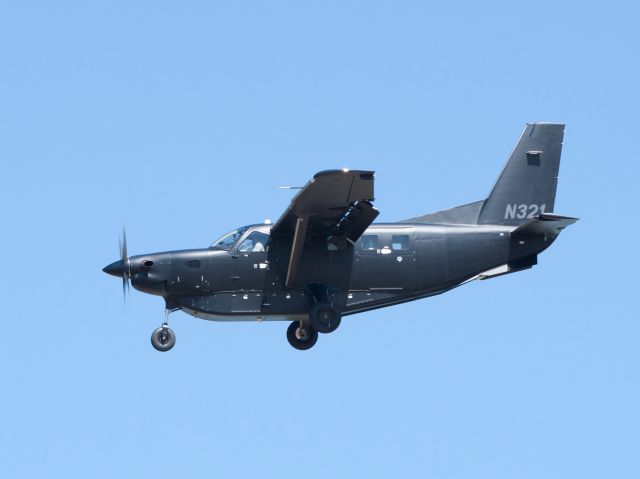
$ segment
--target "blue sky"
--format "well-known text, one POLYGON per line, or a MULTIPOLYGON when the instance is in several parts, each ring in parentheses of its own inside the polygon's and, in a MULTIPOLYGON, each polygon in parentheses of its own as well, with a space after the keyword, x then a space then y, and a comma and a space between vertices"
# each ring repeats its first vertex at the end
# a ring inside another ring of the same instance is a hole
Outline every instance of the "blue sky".
POLYGON ((20 2, 0 5, 0 139, 3 272, 0 279, 3 300, 2 393, 0 397, 0 461, 4 477, 234 477, 624 478, 640 476, 640 362, 637 300, 637 130, 640 80, 638 6, 632 2, 245 2, 20 2), (285 342, 286 323, 212 323, 177 313, 171 319, 178 341, 171 353, 159 354, 149 344, 149 333, 162 322, 163 303, 133 290, 125 310, 118 281, 100 270, 117 257, 118 231, 126 223, 131 254, 203 246, 232 227, 278 217, 292 196, 279 185, 301 185, 317 170, 341 167, 376 169, 376 195, 381 221, 392 221, 484 198, 527 121, 551 121, 567 123, 556 212, 581 217, 528 272, 465 286, 440 297, 346 318, 340 329, 303 354, 285 342))

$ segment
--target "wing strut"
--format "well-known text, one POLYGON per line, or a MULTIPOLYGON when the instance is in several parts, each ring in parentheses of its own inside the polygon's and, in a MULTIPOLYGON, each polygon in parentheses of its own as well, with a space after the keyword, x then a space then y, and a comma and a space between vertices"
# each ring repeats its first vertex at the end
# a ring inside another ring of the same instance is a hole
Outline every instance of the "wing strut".
POLYGON ((308 227, 308 223, 304 217, 298 217, 295 224, 295 228, 292 246, 286 280, 286 287, 290 287, 295 282, 302 254, 307 231, 308 227))

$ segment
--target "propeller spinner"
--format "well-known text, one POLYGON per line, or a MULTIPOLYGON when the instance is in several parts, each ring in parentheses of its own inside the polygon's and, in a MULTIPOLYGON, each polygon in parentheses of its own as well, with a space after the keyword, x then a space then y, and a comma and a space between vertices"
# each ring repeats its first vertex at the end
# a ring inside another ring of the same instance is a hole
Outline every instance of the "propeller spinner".
POLYGON ((123 281, 123 295, 126 299, 126 293, 129 289, 130 285, 131 271, 131 266, 127 251, 126 231, 123 226, 122 236, 119 241, 120 260, 114 262, 105 267, 103 270, 106 273, 117 277, 121 277, 123 281))

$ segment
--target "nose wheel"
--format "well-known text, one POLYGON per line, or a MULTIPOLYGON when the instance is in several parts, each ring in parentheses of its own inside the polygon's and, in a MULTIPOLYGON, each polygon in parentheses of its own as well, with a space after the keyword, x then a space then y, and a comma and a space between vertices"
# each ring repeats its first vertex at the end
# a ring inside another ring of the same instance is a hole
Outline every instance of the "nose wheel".
POLYGON ((154 348, 159 351, 163 352, 168 351, 175 345, 176 339, 175 333, 173 331, 165 322, 162 326, 154 330, 151 336, 151 342, 154 348))
POLYGON ((175 333, 173 331, 168 325, 168 320, 171 310, 167 308, 165 311, 165 319, 162 326, 154 330, 151 336, 151 345, 157 350, 163 352, 169 351, 175 345, 176 339, 175 333))

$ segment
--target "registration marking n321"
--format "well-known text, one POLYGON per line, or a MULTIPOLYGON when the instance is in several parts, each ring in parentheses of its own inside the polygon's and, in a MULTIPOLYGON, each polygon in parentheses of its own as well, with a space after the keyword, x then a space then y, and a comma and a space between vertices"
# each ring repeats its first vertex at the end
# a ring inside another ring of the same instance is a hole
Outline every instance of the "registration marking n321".
POLYGON ((507 204, 504 219, 531 219, 540 214, 545 213, 546 208, 545 204, 540 205, 534 204, 526 205, 528 204, 507 204))

